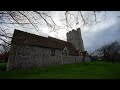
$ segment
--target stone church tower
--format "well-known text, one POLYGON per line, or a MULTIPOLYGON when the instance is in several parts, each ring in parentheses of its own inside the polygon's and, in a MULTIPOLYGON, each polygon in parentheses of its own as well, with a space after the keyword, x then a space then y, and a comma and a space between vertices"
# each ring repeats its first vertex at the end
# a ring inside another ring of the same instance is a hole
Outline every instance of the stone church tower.
POLYGON ((67 33, 67 42, 71 42, 69 43, 73 44, 74 47, 79 50, 84 51, 84 47, 82 38, 81 33, 80 27, 79 29, 78 27, 77 31, 73 29, 73 30, 67 33))

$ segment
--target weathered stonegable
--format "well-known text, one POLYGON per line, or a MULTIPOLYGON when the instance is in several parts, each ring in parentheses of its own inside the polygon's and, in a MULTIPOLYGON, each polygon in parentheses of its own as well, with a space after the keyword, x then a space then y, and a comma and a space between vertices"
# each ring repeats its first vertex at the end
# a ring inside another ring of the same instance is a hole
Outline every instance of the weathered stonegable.
MULTIPOLYGON (((83 57, 84 59, 85 57, 85 61, 90 61, 90 58, 88 56, 84 57, 82 54, 83 51, 80 51, 82 50, 84 50, 83 44, 80 47, 79 44, 81 45, 81 42, 77 43, 74 45, 69 42, 63 41, 55 38, 49 37, 44 37, 32 34, 18 30, 15 30, 14 33, 13 38, 11 42, 11 47, 10 54, 7 65, 7 70, 16 69, 27 68, 38 67, 47 66, 63 64, 75 63, 79 63, 83 61, 83 57), (76 45, 78 48, 83 47, 83 48, 81 50, 78 49, 75 48, 76 45)), ((78 38, 77 38, 76 42, 77 42, 78 38)), ((72 42, 73 44, 73 41, 72 42)))

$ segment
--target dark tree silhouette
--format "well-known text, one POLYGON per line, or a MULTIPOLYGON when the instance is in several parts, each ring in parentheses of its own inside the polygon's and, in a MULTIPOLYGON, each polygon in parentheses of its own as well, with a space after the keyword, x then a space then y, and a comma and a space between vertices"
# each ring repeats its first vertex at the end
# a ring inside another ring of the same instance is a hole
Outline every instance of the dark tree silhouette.
POLYGON ((115 41, 109 44, 107 44, 103 46, 97 50, 96 51, 97 54, 101 53, 101 55, 105 61, 109 61, 113 62, 120 61, 119 57, 120 59, 120 42, 116 41, 115 41))

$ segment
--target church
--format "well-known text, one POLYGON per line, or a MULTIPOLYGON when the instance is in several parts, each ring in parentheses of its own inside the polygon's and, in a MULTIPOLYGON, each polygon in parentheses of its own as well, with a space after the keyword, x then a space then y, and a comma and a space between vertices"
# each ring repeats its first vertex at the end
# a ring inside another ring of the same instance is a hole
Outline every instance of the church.
POLYGON ((86 61, 90 61, 89 55, 88 55, 87 51, 84 50, 84 46, 81 34, 81 29, 79 28, 76 30, 69 31, 66 35, 67 37, 67 41, 65 41, 51 37, 48 36, 48 37, 39 36, 34 34, 29 33, 18 30, 15 29, 14 32, 13 37, 11 43, 11 48, 9 57, 7 65, 7 70, 16 69, 26 68, 39 67, 55 65, 63 64, 78 63, 82 62, 83 60, 86 61))

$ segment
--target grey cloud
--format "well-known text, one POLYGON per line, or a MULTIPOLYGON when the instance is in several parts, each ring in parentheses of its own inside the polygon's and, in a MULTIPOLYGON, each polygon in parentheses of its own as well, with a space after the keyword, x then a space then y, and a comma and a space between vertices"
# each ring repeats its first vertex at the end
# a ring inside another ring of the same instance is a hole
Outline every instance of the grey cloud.
POLYGON ((88 37, 86 39, 85 37, 83 38, 84 42, 84 43, 86 50, 90 51, 94 49, 96 49, 103 45, 116 40, 120 40, 120 28, 119 24, 115 24, 105 29, 101 30, 97 31, 99 32, 90 33, 88 37))

